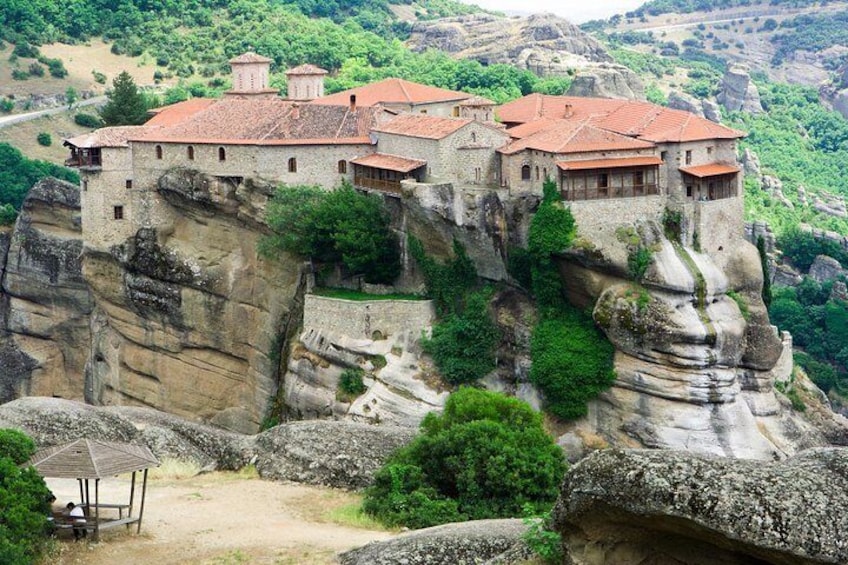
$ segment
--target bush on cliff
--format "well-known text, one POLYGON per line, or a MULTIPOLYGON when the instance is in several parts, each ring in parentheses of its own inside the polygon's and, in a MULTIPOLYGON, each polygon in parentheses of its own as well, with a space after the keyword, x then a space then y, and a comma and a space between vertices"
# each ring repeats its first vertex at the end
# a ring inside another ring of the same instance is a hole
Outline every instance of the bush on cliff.
POLYGON ((44 177, 52 176, 75 184, 79 184, 79 176, 75 171, 44 161, 28 159, 17 149, 6 143, 0 143, 0 206, 8 204, 19 211, 27 193, 31 187, 44 177))
POLYGON ((379 197, 361 194, 347 183, 335 190, 328 192, 317 187, 299 186, 279 188, 268 208, 266 219, 274 234, 264 239, 259 249, 268 255, 282 250, 326 263, 341 263, 354 274, 362 274, 369 283, 391 284, 400 272, 400 257, 397 240, 390 228, 390 217, 379 197))
POLYGON ((528 505, 534 512, 543 512, 555 501, 565 469, 562 451, 542 428, 541 415, 522 401, 496 393, 470 388, 462 388, 449 397, 443 415, 429 414, 421 425, 422 434, 411 444, 397 451, 376 476, 374 485, 366 489, 363 510, 387 525, 420 528, 454 521, 521 516, 528 505))
POLYGON ((35 451, 35 445, 29 437, 16 430, 0 430, 0 510, 0 563, 15 565, 23 565, 35 562, 43 550, 46 540, 49 492, 43 480, 33 468, 19 466, 27 461, 35 451))

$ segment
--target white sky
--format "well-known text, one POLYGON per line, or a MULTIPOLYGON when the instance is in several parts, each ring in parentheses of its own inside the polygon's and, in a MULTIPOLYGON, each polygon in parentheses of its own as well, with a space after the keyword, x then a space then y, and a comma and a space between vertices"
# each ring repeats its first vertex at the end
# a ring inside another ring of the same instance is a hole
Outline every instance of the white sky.
POLYGON ((473 3, 487 9, 497 10, 509 13, 528 13, 551 12, 567 19, 573 23, 578 24, 592 19, 607 18, 615 14, 632 10, 644 4, 646 0, 507 0, 460 0, 466 3, 473 3))

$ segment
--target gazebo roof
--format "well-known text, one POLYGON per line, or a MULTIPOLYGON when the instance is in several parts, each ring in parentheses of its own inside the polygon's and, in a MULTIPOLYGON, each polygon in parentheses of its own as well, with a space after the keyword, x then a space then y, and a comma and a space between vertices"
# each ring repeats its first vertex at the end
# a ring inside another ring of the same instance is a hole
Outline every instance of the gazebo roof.
POLYGON ((99 479, 158 466, 159 462, 148 447, 128 444, 86 439, 81 439, 62 445, 41 449, 31 458, 30 463, 42 476, 54 478, 99 479))

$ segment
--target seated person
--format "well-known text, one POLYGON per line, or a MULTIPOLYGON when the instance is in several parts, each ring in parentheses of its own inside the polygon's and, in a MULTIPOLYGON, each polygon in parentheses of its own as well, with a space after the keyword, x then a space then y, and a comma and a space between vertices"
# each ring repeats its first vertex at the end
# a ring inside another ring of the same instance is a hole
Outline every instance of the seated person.
POLYGON ((74 525, 73 530, 75 540, 78 540, 87 536, 86 523, 86 519, 84 511, 81 506, 76 506, 73 502, 69 502, 66 506, 68 512, 68 516, 72 519, 74 525))

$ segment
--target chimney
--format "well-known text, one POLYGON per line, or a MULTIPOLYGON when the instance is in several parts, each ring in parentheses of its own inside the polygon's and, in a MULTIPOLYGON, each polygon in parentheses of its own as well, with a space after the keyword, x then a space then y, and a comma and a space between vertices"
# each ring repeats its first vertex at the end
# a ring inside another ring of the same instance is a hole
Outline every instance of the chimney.
POLYGON ((297 104, 292 104, 291 111, 291 118, 297 120, 295 119, 299 119, 300 115, 299 114, 299 105, 297 104))
POLYGON ((574 113, 573 110, 573 105, 569 103, 568 102, 565 106, 564 118, 568 119, 572 117, 574 113))
POLYGON ((355 94, 351 94, 349 100, 349 110, 353 113, 356 109, 356 96, 355 94))

